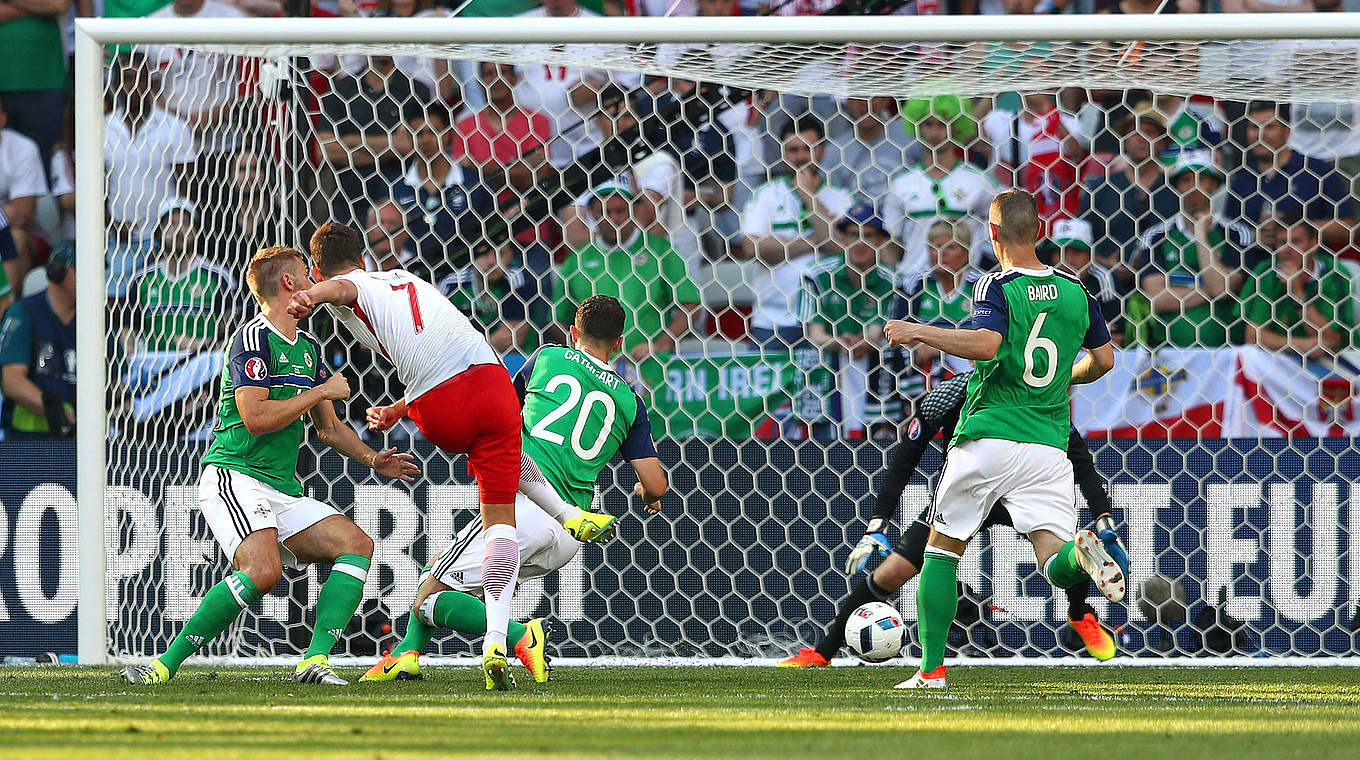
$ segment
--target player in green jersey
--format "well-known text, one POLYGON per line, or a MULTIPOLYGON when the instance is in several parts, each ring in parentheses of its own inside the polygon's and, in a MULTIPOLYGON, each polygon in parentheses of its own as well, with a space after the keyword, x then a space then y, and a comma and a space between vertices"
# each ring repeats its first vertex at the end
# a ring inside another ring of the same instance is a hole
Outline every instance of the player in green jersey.
POLYGON ((374 542, 349 519, 330 506, 305 496, 297 474, 298 455, 304 440, 303 414, 309 415, 319 438, 337 451, 387 477, 409 482, 420 472, 408 454, 370 449, 336 415, 331 401, 348 397, 350 390, 344 376, 326 371, 319 343, 285 310, 293 293, 310 286, 305 259, 297 248, 273 247, 259 251, 248 266, 247 283, 263 309, 233 337, 222 376, 218 420, 199 480, 199 505, 215 537, 237 571, 211 588, 165 652, 148 665, 123 668, 122 678, 135 685, 168 682, 188 656, 226 629, 239 614, 279 582, 284 564, 298 568, 314 563, 330 563, 332 569, 318 596, 313 638, 293 677, 299 682, 345 685, 328 664, 329 653, 360 603, 374 542))
POLYGON ((957 564, 991 508, 1004 500, 1016 531, 1029 536, 1039 566, 1055 586, 1066 589, 1091 578, 1110 601, 1122 601, 1126 579, 1093 531, 1076 532, 1075 482, 1067 448, 1071 422, 1069 385, 1092 382, 1114 367, 1114 352, 1100 306, 1075 277, 1041 264, 1035 252, 1039 223, 1036 202, 1028 192, 1016 189, 997 194, 990 208, 990 236, 1003 268, 981 279, 975 288, 972 329, 951 329, 901 321, 890 321, 884 331, 891 344, 923 345, 976 362, 929 519, 931 530, 919 578, 917 602, 923 658, 919 671, 897 688, 944 688, 947 684, 943 660, 950 626, 957 612, 957 564), (1087 355, 1073 365, 1083 348, 1087 355))
MULTIPOLYGON (((584 510, 591 505, 599 473, 617 453, 632 465, 638 478, 633 492, 644 502, 647 514, 659 513, 668 482, 652 440, 650 424, 643 401, 608 362, 623 348, 625 313, 618 299, 597 294, 586 299, 577 310, 571 332, 573 347, 550 345, 539 349, 516 375, 515 384, 523 404, 523 469, 516 504, 516 521, 521 560, 520 581, 545 575, 565 565, 581 546, 561 525, 562 518, 549 510, 584 510), (524 487, 530 482, 551 492, 549 499, 524 487)), ((420 677, 418 657, 437 628, 448 628, 473 636, 485 631, 485 608, 479 597, 483 543, 480 521, 473 521, 426 570, 402 641, 360 679, 370 682, 420 677)), ((545 644, 550 631, 541 618, 522 624, 511 621, 507 640, 516 642, 514 652, 537 682, 548 681, 549 670, 545 644)))

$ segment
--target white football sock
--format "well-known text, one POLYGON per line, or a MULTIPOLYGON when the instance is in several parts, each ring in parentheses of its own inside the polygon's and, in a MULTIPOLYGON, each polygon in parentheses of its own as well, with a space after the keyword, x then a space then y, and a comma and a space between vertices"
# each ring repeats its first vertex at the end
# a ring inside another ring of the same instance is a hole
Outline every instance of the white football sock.
POLYGON ((520 560, 516 526, 501 523, 488 526, 484 532, 484 554, 482 564, 482 585, 485 597, 487 630, 483 642, 483 654, 487 653, 492 645, 499 645, 505 649, 511 602, 518 577, 520 560))
POLYGON ((582 509, 566 502, 548 482, 535 462, 528 455, 522 455, 521 475, 519 491, 530 499, 546 513, 563 525, 569 520, 577 517, 584 513, 582 509))

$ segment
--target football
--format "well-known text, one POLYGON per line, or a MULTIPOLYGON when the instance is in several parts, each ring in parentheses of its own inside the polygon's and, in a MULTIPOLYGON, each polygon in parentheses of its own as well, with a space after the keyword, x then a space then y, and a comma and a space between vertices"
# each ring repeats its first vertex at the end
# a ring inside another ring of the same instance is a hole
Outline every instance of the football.
POLYGON ((897 610, 884 602, 871 602, 857 608, 851 615, 846 624, 844 634, 847 645, 862 660, 872 663, 882 662, 897 656, 906 640, 906 626, 897 610))

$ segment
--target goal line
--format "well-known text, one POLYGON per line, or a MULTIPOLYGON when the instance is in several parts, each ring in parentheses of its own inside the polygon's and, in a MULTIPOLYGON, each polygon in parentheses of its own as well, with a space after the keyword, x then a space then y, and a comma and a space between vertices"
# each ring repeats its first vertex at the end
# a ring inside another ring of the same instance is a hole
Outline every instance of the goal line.
MULTIPOLYGON (((1273 657, 1176 657, 1168 658, 1122 657, 1103 663, 1089 658, 1065 658, 1055 659, 1016 657, 1012 658, 946 658, 946 665, 974 667, 1084 667, 1117 668, 1126 667, 1229 668, 1289 667, 1293 668, 1360 667, 1360 655, 1330 658, 1289 656, 1273 657)), ((782 658, 713 657, 709 658, 614 656, 596 657, 553 657, 553 667, 584 668, 628 667, 745 667, 758 668, 775 667, 782 658)), ((190 658, 185 665, 256 668, 265 667, 290 667, 296 664, 297 657, 242 657, 238 658, 190 658)), ((445 657, 425 655, 421 657, 422 666, 480 667, 481 659, 474 657, 445 657)), ((846 656, 833 661, 831 667, 910 667, 909 662, 901 658, 873 665, 846 656)), ((329 661, 336 667, 359 667, 371 665, 376 657, 332 656, 329 661)), ((149 662, 151 658, 128 659, 131 665, 149 662)))

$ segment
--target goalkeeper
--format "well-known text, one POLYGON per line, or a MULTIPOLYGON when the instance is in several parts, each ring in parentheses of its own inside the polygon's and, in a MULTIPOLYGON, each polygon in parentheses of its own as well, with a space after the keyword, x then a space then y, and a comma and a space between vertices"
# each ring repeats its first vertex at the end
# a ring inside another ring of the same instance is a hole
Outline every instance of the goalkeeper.
MULTIPOLYGON (((943 382, 922 399, 908 429, 907 438, 896 449, 876 501, 876 508, 865 534, 846 560, 847 575, 863 571, 871 555, 877 553, 887 558, 844 599, 822 642, 779 663, 779 667, 807 667, 826 666, 844 644, 844 625, 855 609, 869 602, 886 600, 920 571, 930 527, 919 518, 906 528, 891 554, 885 532, 900 503, 902 492, 935 434, 942 431, 946 442, 951 438, 965 399, 969 373, 959 374, 943 382)), ((1090 452, 1081 436, 1074 429, 1069 437, 1068 453, 1076 480, 1094 517, 1093 528, 1127 578, 1129 570, 1128 555, 1116 532, 1109 497, 1090 452)), ((1093 657, 1104 662, 1116 655, 1114 639, 1104 630, 1086 599, 1093 593, 1089 582, 1068 590, 1068 621, 1093 657)), ((988 515, 982 527, 1012 524, 1003 504, 997 505, 988 515)))

